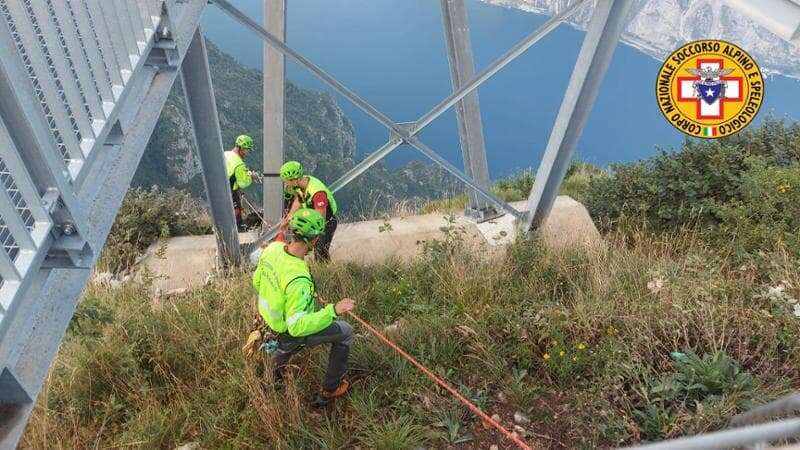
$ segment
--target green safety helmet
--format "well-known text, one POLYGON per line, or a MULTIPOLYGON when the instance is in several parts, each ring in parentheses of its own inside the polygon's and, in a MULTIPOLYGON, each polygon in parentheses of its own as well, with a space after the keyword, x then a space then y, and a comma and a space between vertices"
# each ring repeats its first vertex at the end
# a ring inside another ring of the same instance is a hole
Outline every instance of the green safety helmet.
POLYGON ((299 208, 292 216, 289 222, 289 228, 294 235, 304 240, 310 240, 322 234, 325 229, 325 221, 321 214, 314 209, 306 208, 299 208))
POLYGON ((253 147, 253 142, 252 138, 248 135, 240 135, 236 138, 235 145, 242 149, 251 150, 253 147))
POLYGON ((288 181, 297 179, 303 177, 303 168, 300 162, 294 161, 288 161, 282 165, 279 172, 280 178, 284 181, 288 181))

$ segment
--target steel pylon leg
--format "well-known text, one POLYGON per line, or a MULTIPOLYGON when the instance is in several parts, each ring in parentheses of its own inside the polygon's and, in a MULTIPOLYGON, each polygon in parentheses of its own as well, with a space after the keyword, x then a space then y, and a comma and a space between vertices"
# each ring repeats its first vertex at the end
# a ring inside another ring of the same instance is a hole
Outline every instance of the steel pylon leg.
POLYGON ((230 186, 226 175, 221 134, 204 37, 199 27, 195 32, 181 67, 180 76, 183 86, 188 111, 193 130, 193 137, 199 158, 209 206, 215 229, 220 258, 223 266, 239 264, 240 258, 240 248, 230 186))
MULTIPOLYGON (((463 0, 441 0, 441 6, 444 32, 453 91, 456 92, 475 76, 468 18, 463 0)), ((455 105, 465 173, 484 189, 489 189, 489 176, 478 94, 477 90, 473 90, 455 105)), ((495 207, 474 192, 470 192, 466 214, 480 221, 498 216, 495 207)))
POLYGON ((613 55, 614 50, 626 23, 626 18, 634 0, 598 0, 596 5, 579 54, 546 148, 545 153, 536 175, 535 182, 528 199, 528 210, 523 225, 526 232, 541 225, 548 215, 553 205, 561 184, 574 154, 575 148, 591 111, 602 81, 613 55))
MULTIPOLYGON (((263 201, 264 219, 272 224, 279 223, 282 214, 283 200, 283 188, 281 180, 276 175, 284 159, 285 107, 285 55, 264 42, 263 69, 263 132, 264 136, 263 153, 263 170, 266 175, 263 178, 263 201)), ((286 0, 264 0, 264 28, 286 42, 286 0)), ((267 230, 268 224, 264 223, 263 230, 267 230)))

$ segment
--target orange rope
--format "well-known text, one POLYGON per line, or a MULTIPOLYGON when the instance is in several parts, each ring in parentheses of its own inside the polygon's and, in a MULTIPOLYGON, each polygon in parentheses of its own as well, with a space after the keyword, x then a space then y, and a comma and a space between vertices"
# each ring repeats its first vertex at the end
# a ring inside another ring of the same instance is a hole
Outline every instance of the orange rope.
POLYGON ((533 450, 521 438, 505 429, 502 425, 483 412, 480 408, 471 402, 443 380, 428 369, 407 353, 354 313, 351 311, 347 313, 384 343, 396 351, 433 381, 459 400, 483 420, 486 424, 490 425, 499 431, 516 444, 520 448, 524 450, 533 450))

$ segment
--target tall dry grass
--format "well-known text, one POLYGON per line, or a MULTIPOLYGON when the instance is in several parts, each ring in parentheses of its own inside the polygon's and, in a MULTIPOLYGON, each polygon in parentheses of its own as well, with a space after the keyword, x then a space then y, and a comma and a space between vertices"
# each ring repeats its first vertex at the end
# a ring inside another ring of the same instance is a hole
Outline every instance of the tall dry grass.
MULTIPOLYGON (((499 261, 466 251, 456 234, 428 246, 423 258, 409 265, 394 261, 372 267, 337 263, 313 269, 319 290, 327 299, 354 296, 359 314, 376 326, 387 326, 398 343, 490 412, 497 412, 509 427, 515 410, 530 416, 527 438, 546 448, 603 447, 692 433, 723 426, 730 415, 800 387, 800 319, 794 315, 791 300, 800 297, 800 265, 778 249, 744 265, 705 243, 690 231, 658 236, 641 231, 608 236, 609 245, 597 251, 550 251, 535 241, 515 243, 499 261), (699 381, 715 393, 699 394, 680 383, 682 367, 671 353, 697 353, 699 381), (739 383, 727 375, 729 369, 752 378, 752 385, 739 383), (783 286, 782 296, 768 295, 776 286, 783 286)), ((454 414, 461 408, 400 358, 358 328, 351 357, 352 393, 322 413, 306 407, 325 371, 327 350, 312 350, 295 360, 294 380, 276 392, 265 364, 247 365, 240 350, 254 312, 254 296, 247 273, 221 280, 189 295, 153 304, 145 285, 110 291, 91 288, 81 303, 22 442, 22 448, 172 448, 184 442, 198 442, 205 448, 408 448, 421 445, 444 447, 457 440, 481 448, 503 441, 468 414, 454 414)))

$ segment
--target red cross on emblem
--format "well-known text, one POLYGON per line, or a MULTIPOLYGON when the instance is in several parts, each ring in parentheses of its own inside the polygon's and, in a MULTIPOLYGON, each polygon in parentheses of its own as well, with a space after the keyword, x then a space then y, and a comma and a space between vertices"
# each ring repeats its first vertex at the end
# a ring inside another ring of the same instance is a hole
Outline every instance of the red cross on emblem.
MULTIPOLYGON (((724 119, 724 106, 727 101, 741 101, 743 97, 742 89, 743 81, 742 77, 721 76, 719 79, 727 83, 724 96, 709 104, 703 101, 699 98, 695 89, 696 83, 703 81, 701 77, 697 76, 691 77, 677 77, 678 85, 678 102, 694 102, 696 106, 696 119, 724 119)), ((698 70, 707 68, 716 69, 722 69, 724 64, 724 59, 709 58, 707 59, 698 58, 696 62, 698 70)))

